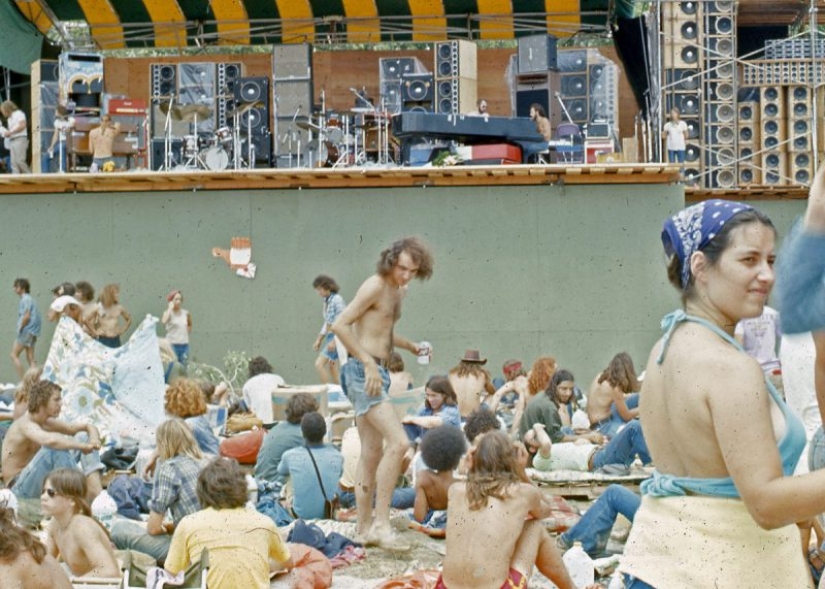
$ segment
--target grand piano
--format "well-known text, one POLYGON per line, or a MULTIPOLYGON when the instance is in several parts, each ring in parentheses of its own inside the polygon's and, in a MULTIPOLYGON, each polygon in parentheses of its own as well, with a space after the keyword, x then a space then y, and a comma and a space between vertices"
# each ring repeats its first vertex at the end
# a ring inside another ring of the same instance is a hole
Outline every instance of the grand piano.
POLYGON ((410 111, 401 113, 393 117, 392 124, 393 135, 401 141, 401 164, 406 165, 411 163, 412 151, 416 145, 429 145, 434 148, 442 147, 447 149, 450 141, 471 145, 506 143, 518 146, 521 150, 523 163, 530 154, 545 150, 548 142, 536 131, 534 122, 528 118, 517 118, 489 116, 474 116, 410 111))

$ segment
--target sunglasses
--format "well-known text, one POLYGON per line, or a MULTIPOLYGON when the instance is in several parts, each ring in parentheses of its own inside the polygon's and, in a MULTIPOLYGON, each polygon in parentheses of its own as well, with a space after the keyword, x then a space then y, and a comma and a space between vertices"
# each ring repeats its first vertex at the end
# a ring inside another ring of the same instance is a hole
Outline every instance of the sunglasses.
POLYGON ((55 489, 51 488, 44 488, 44 492, 51 498, 53 498, 59 494, 55 489))

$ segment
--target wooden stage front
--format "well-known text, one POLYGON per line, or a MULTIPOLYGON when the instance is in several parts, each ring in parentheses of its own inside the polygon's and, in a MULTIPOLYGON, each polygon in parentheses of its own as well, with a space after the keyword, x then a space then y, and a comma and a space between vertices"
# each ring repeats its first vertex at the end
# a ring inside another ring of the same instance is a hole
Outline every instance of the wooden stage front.
MULTIPOLYGON (((401 167, 300 168, 211 171, 200 170, 161 172, 141 170, 117 173, 96 173, 0 175, 0 194, 126 192, 153 191, 274 190, 295 189, 426 187, 513 185, 598 185, 621 184, 671 184, 679 181, 678 167, 663 164, 612 163, 592 165, 511 165, 489 166, 401 167)), ((685 187, 685 201, 692 202, 713 198, 723 198, 735 200, 807 199, 808 186, 753 186, 745 189, 709 190, 685 187)))

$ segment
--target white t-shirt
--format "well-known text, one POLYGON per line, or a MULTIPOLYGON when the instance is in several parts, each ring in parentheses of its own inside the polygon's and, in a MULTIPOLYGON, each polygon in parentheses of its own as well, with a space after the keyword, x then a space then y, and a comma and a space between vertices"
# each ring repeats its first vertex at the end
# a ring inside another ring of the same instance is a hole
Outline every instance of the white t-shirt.
POLYGON ((669 122, 665 124, 664 129, 666 136, 666 146, 668 151, 684 151, 686 148, 686 143, 685 136, 688 130, 688 126, 682 119, 677 122, 669 122))
POLYGON ((13 139, 19 137, 27 137, 26 120, 26 115, 22 110, 18 109, 11 113, 8 119, 8 128, 10 130, 22 123, 23 126, 21 130, 10 134, 8 138, 13 139))
POLYGON ((272 401, 272 393, 276 388, 285 385, 284 379, 278 375, 267 373, 263 374, 259 374, 247 380, 242 389, 243 397, 249 409, 265 423, 271 423, 274 421, 272 401))
POLYGON ((189 312, 181 308, 179 312, 171 311, 169 315, 168 320, 165 324, 167 341, 171 344, 189 344, 188 318, 189 312))

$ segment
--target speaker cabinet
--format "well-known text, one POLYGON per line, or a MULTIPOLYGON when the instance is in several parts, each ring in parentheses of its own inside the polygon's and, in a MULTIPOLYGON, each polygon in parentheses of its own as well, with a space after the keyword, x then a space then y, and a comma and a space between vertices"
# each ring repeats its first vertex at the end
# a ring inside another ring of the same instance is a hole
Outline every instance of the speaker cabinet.
POLYGON ((666 91, 685 92, 695 92, 700 88, 701 80, 698 69, 669 69, 665 71, 665 77, 666 91))
POLYGON ((713 124, 726 124, 733 125, 735 119, 736 111, 732 102, 707 102, 706 104, 707 122, 713 124))
POLYGON ((448 114, 455 114, 471 112, 476 108, 477 98, 477 81, 472 79, 462 78, 439 79, 435 84, 436 96, 436 112, 448 114))
POLYGON ((541 73, 558 69, 557 40, 555 36, 547 34, 518 37, 518 73, 522 74, 541 73))
POLYGON ((401 78, 394 80, 382 82, 380 88, 380 95, 384 105, 384 107, 389 113, 394 114, 400 113, 402 108, 401 91, 401 78))
POLYGON ((273 46, 273 81, 284 80, 307 79, 312 78, 312 46, 306 43, 300 44, 287 43, 273 46))
POLYGON ((404 74, 401 81, 401 98, 404 103, 409 102, 432 102, 434 94, 434 87, 433 75, 429 73, 423 74, 404 74))
POLYGON ((763 118, 760 125, 761 133, 761 138, 764 148, 784 151, 788 150, 786 142, 787 134, 786 124, 784 119, 768 118, 763 118))
POLYGON ((573 73, 583 73, 587 71, 588 58, 587 54, 587 50, 558 50, 557 55, 558 69, 562 74, 573 73))
POLYGON ((738 167, 739 186, 757 185, 762 183, 762 172, 759 165, 761 160, 755 159, 754 153, 756 151, 754 146, 740 147, 738 167))
POLYGON ((400 81, 405 74, 419 73, 416 70, 416 59, 412 57, 404 57, 400 58, 379 58, 379 66, 382 80, 386 82, 393 81, 400 81))
MULTIPOLYGON (((153 138, 151 144, 151 169, 154 171, 160 170, 163 166, 165 162, 165 157, 166 149, 165 138, 153 138)), ((183 138, 171 138, 170 143, 171 159, 170 161, 171 167, 184 163, 183 156, 183 138)))
POLYGON ((731 59, 734 55, 734 44, 732 35, 720 37, 709 37, 705 38, 704 48, 706 49, 706 54, 709 59, 731 59))
POLYGON ((709 188, 731 188, 735 187, 737 180, 736 169, 733 167, 722 167, 713 170, 709 176, 709 188))
POLYGON ((771 150, 769 151, 764 151, 760 154, 763 173, 763 183, 767 185, 783 185, 787 184, 787 160, 786 153, 778 150, 771 150))
POLYGON ((814 174, 812 156, 810 152, 792 152, 788 154, 790 171, 791 182, 795 184, 805 185, 809 185, 814 174))
POLYGON ((561 93, 564 98, 588 97, 588 77, 586 72, 570 74, 561 73, 561 93))
POLYGON ((269 79, 265 77, 250 77, 239 79, 235 87, 235 91, 234 98, 238 104, 246 104, 259 102, 263 104, 268 104, 268 97, 269 79))
POLYGON ((695 44, 686 42, 673 42, 665 45, 663 49, 663 57, 664 67, 668 69, 675 68, 696 68, 700 66, 701 58, 701 50, 699 46, 695 44))
POLYGON ((667 97, 666 104, 668 112, 677 107, 682 115, 688 117, 694 117, 699 115, 701 103, 699 95, 695 93, 685 94, 676 93, 667 97))
POLYGON ((274 82, 275 103, 274 101, 275 113, 276 118, 293 118, 297 112, 300 116, 309 116, 312 111, 312 83, 308 80, 293 80, 283 81, 274 82))
POLYGON ((761 116, 763 119, 768 118, 784 118, 786 113, 785 104, 785 98, 782 86, 765 86, 760 89, 760 98, 761 116))
MULTIPOLYGON (((543 107, 551 123, 553 130, 562 122, 561 107, 556 99, 556 94, 560 88, 560 73, 551 71, 540 75, 535 75, 528 78, 520 76, 517 83, 516 102, 516 117, 528 117, 531 104, 538 104, 543 107)), ((584 110, 587 111, 587 99, 581 99, 584 104, 584 110)), ((571 110, 571 116, 574 121, 578 120, 571 110)), ((583 119, 586 123, 589 118, 583 119)), ((566 103, 565 107, 569 109, 566 103)))
MULTIPOLYGON (((589 120, 588 109, 588 100, 585 98, 565 98, 563 101, 565 108, 573 122, 582 125, 586 124, 589 120)), ((528 116, 529 114, 529 105, 528 103, 527 108, 528 116)))
POLYGON ((175 64, 167 63, 162 64, 152 64, 150 67, 151 72, 152 92, 151 98, 155 99, 168 99, 177 93, 177 68, 175 64))
POLYGON ((735 98, 735 92, 733 83, 726 81, 711 81, 706 84, 706 100, 722 102, 729 101, 732 107, 735 98))
POLYGON ((734 28, 734 20, 731 15, 723 14, 710 14, 706 13, 705 28, 705 34, 708 36, 731 36, 734 28))
POLYGON ((462 77, 472 79, 477 79, 477 47, 475 42, 460 40, 435 43, 434 70, 436 79, 453 78, 462 77))
POLYGON ((235 92, 235 88, 239 80, 243 76, 242 63, 219 63, 217 66, 217 93, 221 96, 234 96, 235 92))

